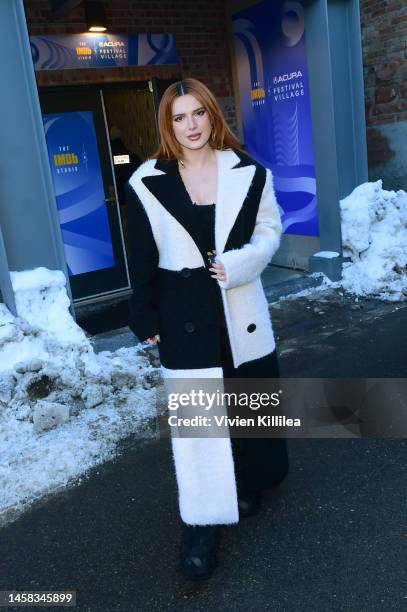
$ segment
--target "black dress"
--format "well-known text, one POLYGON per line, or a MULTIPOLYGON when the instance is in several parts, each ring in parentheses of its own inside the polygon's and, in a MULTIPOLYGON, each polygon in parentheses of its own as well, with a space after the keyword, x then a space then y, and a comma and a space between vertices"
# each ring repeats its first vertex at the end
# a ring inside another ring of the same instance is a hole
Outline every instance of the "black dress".
MULTIPOLYGON (((286 438, 237 438, 233 437, 231 441, 235 466, 238 494, 243 494, 247 491, 260 490, 275 486, 281 482, 287 474, 289 467, 286 438)), ((275 351, 259 359, 234 367, 223 306, 221 291, 217 281, 213 278, 213 294, 208 298, 215 300, 217 316, 213 324, 219 326, 221 343, 222 367, 225 378, 257 378, 259 371, 268 371, 270 378, 278 378, 279 374, 277 356, 275 351)), ((196 213, 199 217, 199 226, 203 242, 207 247, 208 258, 215 257, 215 204, 201 205, 193 204, 196 213)))

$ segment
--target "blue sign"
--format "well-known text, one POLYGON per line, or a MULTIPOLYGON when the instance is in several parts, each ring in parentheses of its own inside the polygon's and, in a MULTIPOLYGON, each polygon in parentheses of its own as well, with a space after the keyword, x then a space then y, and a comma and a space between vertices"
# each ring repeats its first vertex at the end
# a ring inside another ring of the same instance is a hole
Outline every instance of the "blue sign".
POLYGON ((154 65, 167 64, 178 64, 178 58, 175 41, 175 36, 171 34, 128 34, 124 35, 92 33, 83 34, 49 35, 30 36, 30 43, 35 71, 72 69, 154 65))
POLYGON ((105 200, 105 196, 92 111, 82 111, 47 114, 43 115, 43 121, 60 222, 69 274, 74 275, 114 267, 115 263, 105 200))
POLYGON ((273 172, 275 189, 282 216, 283 229, 286 233, 319 236, 317 208, 316 186, 305 35, 303 1, 264 0, 258 4, 237 13, 233 17, 234 46, 237 67, 245 146, 246 150, 273 172))

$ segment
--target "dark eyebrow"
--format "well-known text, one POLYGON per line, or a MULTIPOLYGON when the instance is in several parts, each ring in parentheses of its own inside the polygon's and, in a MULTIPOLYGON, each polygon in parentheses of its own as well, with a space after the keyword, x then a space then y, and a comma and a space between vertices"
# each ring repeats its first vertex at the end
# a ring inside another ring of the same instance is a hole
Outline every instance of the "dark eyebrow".
MULTIPOLYGON (((194 113, 200 110, 205 110, 205 107, 201 106, 202 107, 197 108, 192 111, 192 113, 194 113)), ((180 116, 182 116, 186 114, 184 113, 179 113, 174 115, 173 114, 173 118, 180 116)))

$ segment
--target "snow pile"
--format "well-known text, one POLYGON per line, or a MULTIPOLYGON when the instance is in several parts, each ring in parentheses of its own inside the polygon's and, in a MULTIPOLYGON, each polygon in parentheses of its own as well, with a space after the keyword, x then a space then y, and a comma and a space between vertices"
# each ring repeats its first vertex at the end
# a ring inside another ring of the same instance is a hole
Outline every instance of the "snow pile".
POLYGON ((345 290, 360 296, 373 296, 392 301, 406 300, 407 294, 407 193, 402 190, 396 191, 382 190, 382 180, 361 184, 353 190, 351 194, 340 201, 342 230, 343 255, 352 259, 343 265, 343 274, 342 285, 345 290))
POLYGON ((18 315, 14 317, 4 304, 0 305, 0 511, 27 503, 68 483, 93 466, 113 457, 117 442, 122 438, 144 427, 155 414, 155 387, 160 376, 158 359, 153 351, 138 346, 96 354, 89 339, 71 316, 63 272, 40 268, 30 271, 11 273, 18 315))
POLYGON ((18 317, 14 318, 4 304, 0 304, 0 372, 12 371, 16 369, 39 370, 45 362, 53 361, 59 368, 74 369, 79 356, 84 364, 88 363, 92 367, 94 356, 92 347, 84 332, 75 322, 69 313, 69 300, 65 288, 65 278, 62 272, 48 270, 44 268, 38 268, 32 271, 12 272, 11 277, 14 291, 18 317))

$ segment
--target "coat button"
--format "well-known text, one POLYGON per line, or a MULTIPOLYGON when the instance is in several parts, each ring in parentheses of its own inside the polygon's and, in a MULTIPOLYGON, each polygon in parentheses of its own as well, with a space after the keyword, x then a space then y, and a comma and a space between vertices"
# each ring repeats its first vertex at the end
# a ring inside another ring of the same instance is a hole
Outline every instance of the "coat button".
POLYGON ((191 271, 190 269, 186 267, 181 270, 181 275, 185 278, 187 278, 191 276, 191 271))
POLYGON ((247 331, 250 333, 254 332, 256 328, 256 326, 253 322, 252 324, 249 324, 248 328, 247 326, 247 331))
POLYGON ((184 327, 185 331, 190 332, 188 333, 195 331, 195 324, 192 322, 186 322, 184 325, 184 327))

